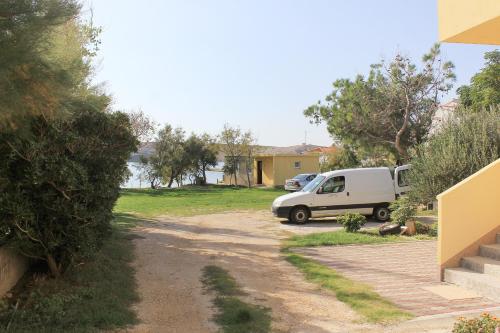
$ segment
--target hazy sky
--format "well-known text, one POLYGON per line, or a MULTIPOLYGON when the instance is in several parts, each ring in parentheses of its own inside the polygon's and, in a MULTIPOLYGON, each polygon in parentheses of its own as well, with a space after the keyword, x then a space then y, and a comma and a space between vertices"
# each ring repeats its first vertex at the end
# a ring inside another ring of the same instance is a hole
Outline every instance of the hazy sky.
MULTIPOLYGON (((285 146, 303 143, 306 130, 308 143, 329 145, 332 141, 324 126, 310 125, 302 113, 305 108, 323 98, 331 91, 331 83, 337 78, 352 78, 359 73, 368 73, 370 63, 378 62, 382 58, 391 58, 398 50, 418 60, 438 39, 436 0, 244 0, 93 0, 94 22, 103 27, 102 43, 96 80, 107 84, 108 91, 113 94, 116 109, 131 109, 140 107, 158 122, 181 126, 187 131, 218 133, 225 122, 254 132, 260 144, 285 146)), ((456 66, 457 82, 455 88, 465 83, 483 66, 483 53, 495 47, 472 45, 444 44, 442 48, 445 58, 454 62, 456 66)))

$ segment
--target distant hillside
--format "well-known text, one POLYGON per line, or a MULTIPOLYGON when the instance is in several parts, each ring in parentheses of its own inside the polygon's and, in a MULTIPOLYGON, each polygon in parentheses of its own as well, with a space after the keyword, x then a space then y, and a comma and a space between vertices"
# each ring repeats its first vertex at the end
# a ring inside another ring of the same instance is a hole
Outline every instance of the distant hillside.
POLYGON ((131 162, 136 162, 134 163, 140 162, 140 157, 142 156, 147 157, 151 156, 154 152, 155 148, 155 142, 144 142, 146 143, 141 143, 139 148, 137 152, 132 154, 131 155, 128 161, 131 162))
MULTIPOLYGON (((318 148, 322 148, 323 146, 314 145, 310 144, 300 144, 302 145, 297 145, 285 147, 271 146, 257 146, 256 149, 257 154, 281 155, 294 154, 302 154, 308 151, 318 148)), ((150 157, 154 152, 155 142, 147 142, 141 144, 138 152, 132 154, 130 158, 129 157, 129 162, 139 162, 141 156, 150 157)), ((220 151, 217 156, 217 160, 220 162, 224 161, 224 154, 220 151)))
POLYGON ((289 155, 298 154, 304 154, 304 153, 314 149, 322 147, 322 146, 315 145, 309 144, 300 144, 302 145, 297 145, 285 147, 267 146, 260 146, 258 152, 259 154, 280 155, 284 155, 291 154, 289 155))

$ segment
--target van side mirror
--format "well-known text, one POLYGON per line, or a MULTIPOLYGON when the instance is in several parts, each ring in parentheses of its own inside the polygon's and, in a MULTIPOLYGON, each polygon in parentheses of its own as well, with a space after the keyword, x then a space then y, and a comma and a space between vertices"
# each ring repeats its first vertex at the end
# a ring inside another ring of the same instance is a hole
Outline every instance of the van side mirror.
POLYGON ((322 194, 323 192, 323 187, 322 186, 318 189, 317 194, 322 194))

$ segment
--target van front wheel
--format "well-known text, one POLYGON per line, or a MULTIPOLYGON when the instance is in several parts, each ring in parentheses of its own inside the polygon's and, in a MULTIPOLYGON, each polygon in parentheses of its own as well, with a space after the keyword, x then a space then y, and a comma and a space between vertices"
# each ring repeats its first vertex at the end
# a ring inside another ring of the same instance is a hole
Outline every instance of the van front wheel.
POLYGON ((309 211, 304 207, 296 207, 291 211, 290 216, 290 220, 295 223, 299 224, 303 224, 307 222, 309 218, 309 211))
POLYGON ((388 208, 386 207, 376 207, 374 211, 374 216, 378 221, 385 222, 389 220, 390 216, 390 212, 388 208))

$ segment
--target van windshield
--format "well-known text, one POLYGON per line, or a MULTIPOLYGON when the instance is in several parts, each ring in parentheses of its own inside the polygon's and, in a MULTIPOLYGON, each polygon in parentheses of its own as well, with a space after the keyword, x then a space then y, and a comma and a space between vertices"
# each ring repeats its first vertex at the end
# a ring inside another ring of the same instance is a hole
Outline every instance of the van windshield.
POLYGON ((321 175, 318 175, 309 183, 301 190, 304 192, 313 192, 326 177, 321 175))

